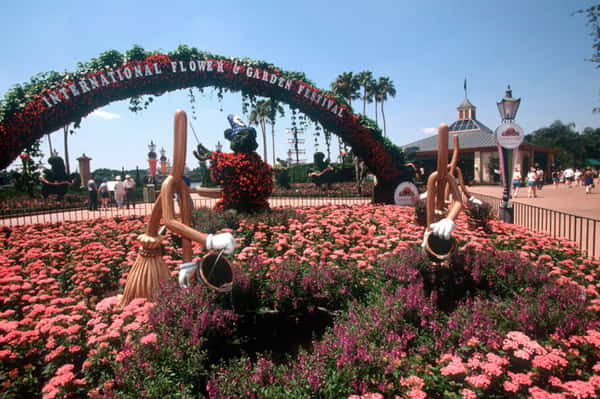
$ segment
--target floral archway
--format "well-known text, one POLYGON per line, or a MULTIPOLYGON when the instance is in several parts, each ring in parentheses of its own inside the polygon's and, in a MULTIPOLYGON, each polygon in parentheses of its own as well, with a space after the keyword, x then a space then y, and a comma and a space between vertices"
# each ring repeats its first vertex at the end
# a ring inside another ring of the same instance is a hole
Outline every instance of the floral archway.
POLYGON ((375 196, 376 202, 393 202, 393 188, 401 181, 412 179, 411 171, 404 166, 402 151, 383 136, 375 123, 362 115, 354 114, 345 100, 329 91, 317 89, 301 73, 283 71, 272 65, 262 61, 229 58, 210 54, 182 45, 176 51, 168 54, 154 53, 148 55, 138 47, 128 53, 128 60, 119 57, 114 50, 104 53, 104 58, 94 59, 86 64, 82 64, 76 73, 49 73, 36 76, 26 85, 17 86, 6 94, 0 106, 0 168, 5 168, 16 158, 21 151, 41 137, 69 123, 77 121, 97 109, 115 101, 147 95, 158 96, 169 91, 193 87, 213 87, 241 92, 246 95, 268 97, 285 103, 299 110, 337 135, 360 157, 377 177, 378 181, 375 196))

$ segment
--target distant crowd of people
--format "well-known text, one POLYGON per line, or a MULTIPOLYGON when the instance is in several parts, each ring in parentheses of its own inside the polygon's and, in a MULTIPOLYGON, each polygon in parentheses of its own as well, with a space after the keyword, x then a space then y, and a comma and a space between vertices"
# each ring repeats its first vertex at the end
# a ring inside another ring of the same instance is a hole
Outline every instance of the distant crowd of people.
POLYGON ((100 199, 100 208, 108 208, 111 198, 115 201, 117 207, 122 208, 126 207, 128 209, 131 205, 135 210, 135 190, 136 184, 130 175, 126 175, 123 181, 120 176, 116 176, 113 181, 109 182, 105 179, 102 180, 99 185, 94 178, 89 179, 87 183, 88 197, 88 210, 98 210, 98 199, 100 199))
MULTIPOLYGON (((565 184, 570 188, 575 187, 585 187, 585 194, 591 194, 595 185, 594 180, 598 175, 597 171, 592 170, 591 166, 583 170, 578 169, 568 168, 560 170, 555 168, 550 175, 555 190, 561 182, 565 184)), ((519 189, 524 186, 523 182, 525 182, 527 189, 527 198, 533 198, 537 197, 537 192, 543 188, 545 181, 545 172, 538 166, 531 168, 524 177, 521 173, 520 168, 517 167, 513 172, 512 187, 513 187, 512 196, 514 198, 518 197, 519 189)), ((597 182, 600 184, 600 177, 597 182)))

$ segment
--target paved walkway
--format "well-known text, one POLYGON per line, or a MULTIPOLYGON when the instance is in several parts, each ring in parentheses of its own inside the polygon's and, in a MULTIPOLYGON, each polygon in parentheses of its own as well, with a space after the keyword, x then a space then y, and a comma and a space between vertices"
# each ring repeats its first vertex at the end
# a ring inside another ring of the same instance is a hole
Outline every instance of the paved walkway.
MULTIPOLYGON (((527 189, 520 191, 518 197, 513 199, 514 209, 514 222, 531 230, 546 232, 552 236, 564 238, 576 242, 581 249, 593 258, 600 258, 600 188, 587 195, 584 188, 574 186, 570 188, 564 184, 559 184, 558 186, 548 185, 538 192, 536 198, 527 198, 527 189)), ((474 195, 484 195, 498 198, 502 196, 503 188, 499 186, 475 186, 470 188, 474 195)))
MULTIPOLYGON (((582 187, 575 187, 569 188, 564 184, 559 184, 556 188, 552 185, 546 185, 542 190, 537 192, 538 198, 527 198, 527 187, 522 187, 517 198, 513 198, 513 202, 519 202, 538 207, 549 209, 600 220, 600 187, 595 187, 591 194, 585 194, 585 189, 582 187)), ((503 188, 496 185, 494 186, 473 186, 468 188, 473 192, 500 198, 502 197, 503 188)))

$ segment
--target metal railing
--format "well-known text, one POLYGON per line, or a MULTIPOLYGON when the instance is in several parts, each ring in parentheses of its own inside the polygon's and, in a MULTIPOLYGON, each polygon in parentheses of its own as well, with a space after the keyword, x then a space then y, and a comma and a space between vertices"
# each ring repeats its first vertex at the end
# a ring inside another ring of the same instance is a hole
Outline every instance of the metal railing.
MULTIPOLYGON (((600 220, 583 216, 576 215, 564 212, 540 207, 518 202, 512 202, 514 213, 514 223, 533 231, 543 232, 548 234, 555 238, 560 238, 575 242, 585 255, 590 258, 595 259, 600 258, 600 220)), ((496 217, 498 215, 501 199, 487 195, 477 194, 477 197, 489 203, 494 210, 496 217)))
MULTIPOLYGON (((73 206, 40 211, 24 210, 16 210, 9 213, 0 214, 0 224, 9 227, 20 225, 33 224, 57 223, 63 221, 73 221, 105 217, 117 217, 144 216, 150 214, 153 203, 143 202, 137 202, 135 206, 128 208, 118 208, 113 202, 106 208, 99 207, 95 210, 88 210, 85 203, 78 207, 73 206)), ((371 197, 355 197, 327 196, 311 197, 296 196, 292 197, 269 197, 269 204, 272 208, 285 207, 308 207, 330 205, 354 205, 367 204, 371 202, 371 197)), ((193 197, 194 208, 213 208, 217 200, 213 198, 193 197)))

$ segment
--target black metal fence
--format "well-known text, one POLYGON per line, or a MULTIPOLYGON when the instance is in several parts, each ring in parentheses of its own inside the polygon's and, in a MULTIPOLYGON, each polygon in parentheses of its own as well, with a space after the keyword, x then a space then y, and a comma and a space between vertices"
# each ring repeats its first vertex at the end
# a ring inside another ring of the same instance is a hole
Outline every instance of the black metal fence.
MULTIPOLYGON (((544 232, 556 238, 561 238, 575 242, 582 251, 590 258, 600 259, 600 220, 583 216, 576 215, 517 202, 512 202, 514 213, 514 223, 534 231, 544 232)), ((497 217, 498 211, 501 201, 499 198, 490 196, 477 194, 477 197, 489 203, 493 208, 497 217)))
MULTIPOLYGON (((150 214, 153 203, 147 202, 137 202, 135 206, 119 208, 114 203, 110 203, 108 207, 100 207, 96 210, 88 210, 86 204, 82 204, 78 207, 72 206, 63 208, 59 207, 37 211, 29 209, 15 209, 8 212, 0 213, 0 224, 8 227, 20 225, 42 223, 57 223, 63 221, 75 221, 101 217, 130 216, 142 216, 150 214)), ((354 205, 367 204, 371 202, 371 197, 361 197, 321 196, 317 197, 296 196, 292 197, 271 197, 268 202, 272 208, 283 207, 305 207, 331 205, 354 205)), ((193 196, 194 208, 213 208, 217 199, 193 196)))

